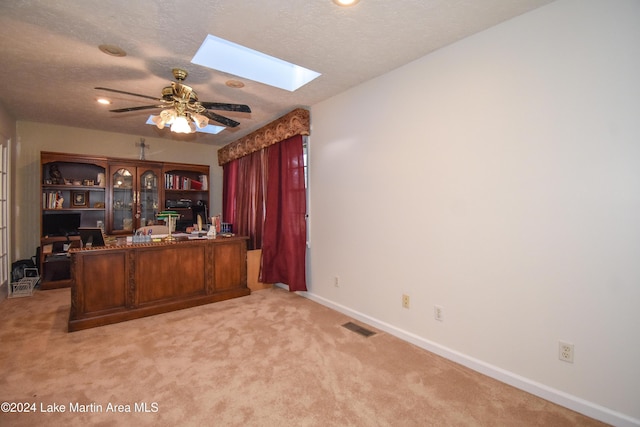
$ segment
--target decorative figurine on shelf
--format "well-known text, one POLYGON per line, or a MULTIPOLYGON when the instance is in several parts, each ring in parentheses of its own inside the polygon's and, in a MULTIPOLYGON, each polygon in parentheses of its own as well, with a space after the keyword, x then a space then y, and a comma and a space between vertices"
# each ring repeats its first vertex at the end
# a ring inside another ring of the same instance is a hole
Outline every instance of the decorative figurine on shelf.
POLYGON ((64 184, 64 180, 62 176, 62 174, 59 170, 58 165, 54 164, 49 167, 51 168, 50 169, 49 174, 51 179, 51 183, 55 185, 59 185, 64 184))
POLYGON ((221 232, 221 214, 219 214, 219 215, 211 217, 212 225, 215 230, 216 234, 220 234, 221 232))
POLYGON ((214 224, 210 224, 207 233, 207 238, 212 239, 216 238, 217 234, 216 232, 216 228, 214 224))

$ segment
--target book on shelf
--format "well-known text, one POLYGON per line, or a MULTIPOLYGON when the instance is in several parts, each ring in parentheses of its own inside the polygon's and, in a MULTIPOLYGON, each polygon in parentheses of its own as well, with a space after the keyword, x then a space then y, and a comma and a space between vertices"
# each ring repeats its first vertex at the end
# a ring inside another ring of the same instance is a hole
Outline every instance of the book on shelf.
POLYGON ((165 189, 174 190, 205 190, 203 182, 187 177, 175 174, 167 173, 165 175, 165 189))
POLYGON ((53 191, 51 192, 47 192, 42 194, 43 199, 42 204, 45 209, 53 209, 62 208, 63 199, 62 192, 58 191, 53 191))

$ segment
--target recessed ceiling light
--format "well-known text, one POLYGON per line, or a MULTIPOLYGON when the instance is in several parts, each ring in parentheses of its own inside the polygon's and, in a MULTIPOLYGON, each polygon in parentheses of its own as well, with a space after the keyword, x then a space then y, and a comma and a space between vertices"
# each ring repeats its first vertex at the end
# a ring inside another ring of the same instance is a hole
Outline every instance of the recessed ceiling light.
POLYGON ((126 56, 126 52, 121 48, 117 46, 109 44, 104 44, 99 46, 100 51, 101 51, 106 54, 111 56, 122 57, 126 56))
POLYGON ((97 102, 104 105, 108 105, 111 104, 111 101, 105 98, 99 98, 98 97, 97 102))
POLYGON ((265 54, 249 48, 212 35, 208 35, 192 59, 192 63, 276 87, 293 92, 294 91, 318 77, 320 73, 305 68, 265 54))
POLYGON ((358 0, 333 0, 333 2, 339 6, 344 6, 344 7, 348 6, 352 6, 358 3, 360 1, 358 0))
POLYGON ((229 80, 225 82, 226 86, 233 88, 242 88, 246 85, 242 82, 237 80, 229 80))

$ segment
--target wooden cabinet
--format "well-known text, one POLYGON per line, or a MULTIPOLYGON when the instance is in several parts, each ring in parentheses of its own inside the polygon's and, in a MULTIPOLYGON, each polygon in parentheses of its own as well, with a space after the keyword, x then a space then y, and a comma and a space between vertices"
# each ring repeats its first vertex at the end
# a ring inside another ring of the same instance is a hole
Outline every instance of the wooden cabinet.
POLYGON ((209 175, 208 171, 196 165, 180 164, 165 164, 163 169, 164 187, 164 209, 176 211, 180 215, 177 222, 176 229, 179 231, 184 231, 186 227, 193 225, 197 222, 196 215, 201 215, 203 223, 208 223, 207 219, 213 215, 209 212, 208 196, 209 192, 209 175))
POLYGON ((69 332, 119 322, 242 296, 251 294, 247 284, 247 263, 246 236, 200 240, 189 240, 166 243, 158 243, 85 249, 71 249, 72 268, 71 305, 68 327, 69 332))
POLYGON ((41 152, 41 193, 42 197, 40 221, 41 257, 40 265, 41 289, 47 289, 70 286, 70 267, 67 249, 79 243, 77 227, 102 227, 108 235, 121 235, 132 234, 140 226, 153 224, 159 212, 179 201, 181 206, 170 207, 181 214, 179 230, 194 223, 192 211, 200 209, 206 211, 209 205, 209 166, 103 157, 51 152, 41 152))
POLYGON ((109 164, 109 171, 108 186, 110 195, 107 219, 107 232, 111 234, 130 234, 136 229, 146 225, 151 225, 155 222, 156 216, 161 209, 161 195, 160 190, 162 165, 151 163, 132 163, 114 162, 109 164))
POLYGON ((69 154, 42 152, 41 157, 41 188, 40 247, 41 252, 39 269, 42 289, 70 286, 69 261, 66 252, 70 246, 77 243, 79 239, 77 231, 78 227, 99 226, 105 224, 105 210, 107 194, 104 181, 107 162, 102 158, 85 156, 81 159, 69 154))

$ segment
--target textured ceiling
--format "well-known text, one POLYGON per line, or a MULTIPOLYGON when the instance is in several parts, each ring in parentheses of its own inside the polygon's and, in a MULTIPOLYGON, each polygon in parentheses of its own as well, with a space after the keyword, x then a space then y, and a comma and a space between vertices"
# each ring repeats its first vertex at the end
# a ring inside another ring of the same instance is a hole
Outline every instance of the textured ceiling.
POLYGON ((13 0, 0 2, 0 71, 3 83, 0 101, 17 120, 34 121, 153 137, 183 139, 215 145, 224 145, 245 135, 297 107, 307 107, 461 39, 552 1, 549 0, 362 0, 352 8, 340 8, 330 0, 100 0, 13 0), (171 68, 182 67, 190 71, 186 83, 196 90, 201 101, 249 104, 253 113, 218 112, 241 123, 237 128, 228 128, 218 135, 179 135, 144 124, 151 110, 118 114, 107 112, 111 108, 148 105, 150 100, 109 93, 113 105, 106 107, 96 104, 96 96, 107 94, 93 89, 101 86, 158 97, 162 88, 172 79, 171 68), (236 77, 189 63, 208 33, 322 73, 320 77, 293 93, 243 79, 246 86, 241 89, 228 88, 224 82, 236 77), (109 57, 97 48, 102 44, 118 45, 128 53, 125 57, 109 57))

